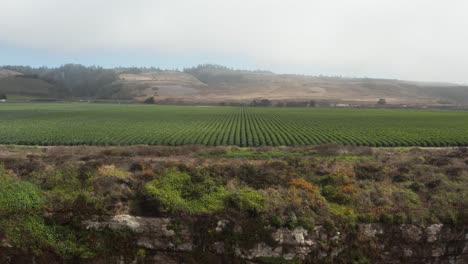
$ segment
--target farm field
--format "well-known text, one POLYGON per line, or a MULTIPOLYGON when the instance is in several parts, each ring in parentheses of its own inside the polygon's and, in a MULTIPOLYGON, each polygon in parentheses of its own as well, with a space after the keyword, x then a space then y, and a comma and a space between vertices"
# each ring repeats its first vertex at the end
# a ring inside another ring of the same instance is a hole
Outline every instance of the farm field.
POLYGON ((161 145, 183 145, 192 144, 249 146, 312 145, 328 143, 382 147, 405 146, 468 146, 468 112, 458 111, 373 109, 282 108, 199 107, 183 106, 77 104, 0 104, 0 144, 39 145, 129 145, 138 144, 161 145))

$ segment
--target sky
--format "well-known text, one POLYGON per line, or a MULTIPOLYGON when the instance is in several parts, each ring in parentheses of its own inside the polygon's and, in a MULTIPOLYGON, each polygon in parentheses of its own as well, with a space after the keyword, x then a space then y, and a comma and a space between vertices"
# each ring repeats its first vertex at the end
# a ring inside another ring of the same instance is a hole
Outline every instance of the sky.
POLYGON ((408 80, 468 83, 468 1, 464 0, 247 0, 43 0, 0 0, 0 65, 58 66, 67 63, 77 63, 107 67, 124 66, 151 66, 171 69, 188 67, 204 63, 212 63, 240 69, 263 69, 281 73, 402 79, 408 80))

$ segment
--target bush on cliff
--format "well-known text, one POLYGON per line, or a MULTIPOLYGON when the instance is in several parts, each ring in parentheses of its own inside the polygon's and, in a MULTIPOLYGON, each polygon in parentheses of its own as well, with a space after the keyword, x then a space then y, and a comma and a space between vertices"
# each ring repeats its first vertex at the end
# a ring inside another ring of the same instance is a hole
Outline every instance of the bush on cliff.
POLYGON ((197 180, 193 179, 189 174, 174 170, 169 170, 158 178, 145 184, 145 189, 146 195, 156 203, 157 203, 162 211, 174 212, 199 213, 204 213, 220 211, 224 209, 224 200, 228 193, 225 188, 215 183, 213 179, 207 176, 197 180))

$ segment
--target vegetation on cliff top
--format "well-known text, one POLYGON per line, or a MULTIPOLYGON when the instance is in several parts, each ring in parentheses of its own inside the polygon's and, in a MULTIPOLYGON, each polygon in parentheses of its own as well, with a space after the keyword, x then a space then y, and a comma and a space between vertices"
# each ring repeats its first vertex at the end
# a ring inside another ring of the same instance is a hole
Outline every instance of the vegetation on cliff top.
POLYGON ((233 235, 232 240, 247 244, 267 238, 269 233, 276 228, 294 228, 300 226, 311 230, 317 225, 323 225, 328 230, 352 230, 357 223, 417 224, 442 223, 457 226, 466 224, 467 215, 463 205, 468 204, 468 151, 463 148, 450 150, 378 149, 326 146, 299 148, 281 148, 263 149, 263 153, 274 152, 275 156, 258 157, 221 155, 231 152, 231 147, 206 148, 193 146, 175 148, 157 147, 108 148, 98 152, 89 153, 89 148, 8 148, 15 153, 32 152, 27 158, 1 158, 5 169, 0 170, 0 236, 14 247, 37 253, 50 251, 64 257, 89 257, 103 254, 110 240, 119 241, 118 236, 127 234, 105 236, 83 229, 82 222, 93 217, 125 213, 154 216, 169 216, 179 219, 201 218, 230 219, 243 227, 246 233, 233 235))

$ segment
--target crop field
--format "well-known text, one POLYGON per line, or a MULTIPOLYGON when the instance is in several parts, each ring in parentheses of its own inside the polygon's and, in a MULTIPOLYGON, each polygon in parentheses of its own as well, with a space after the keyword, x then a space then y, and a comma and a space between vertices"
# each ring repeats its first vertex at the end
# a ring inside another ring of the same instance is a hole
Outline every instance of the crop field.
POLYGON ((309 145, 328 143, 371 146, 468 146, 468 111, 407 110, 373 109, 280 108, 199 107, 183 106, 128 105, 74 104, 0 104, 0 144, 41 145, 125 145, 140 144, 163 145, 178 145, 191 144, 248 146, 309 145))

